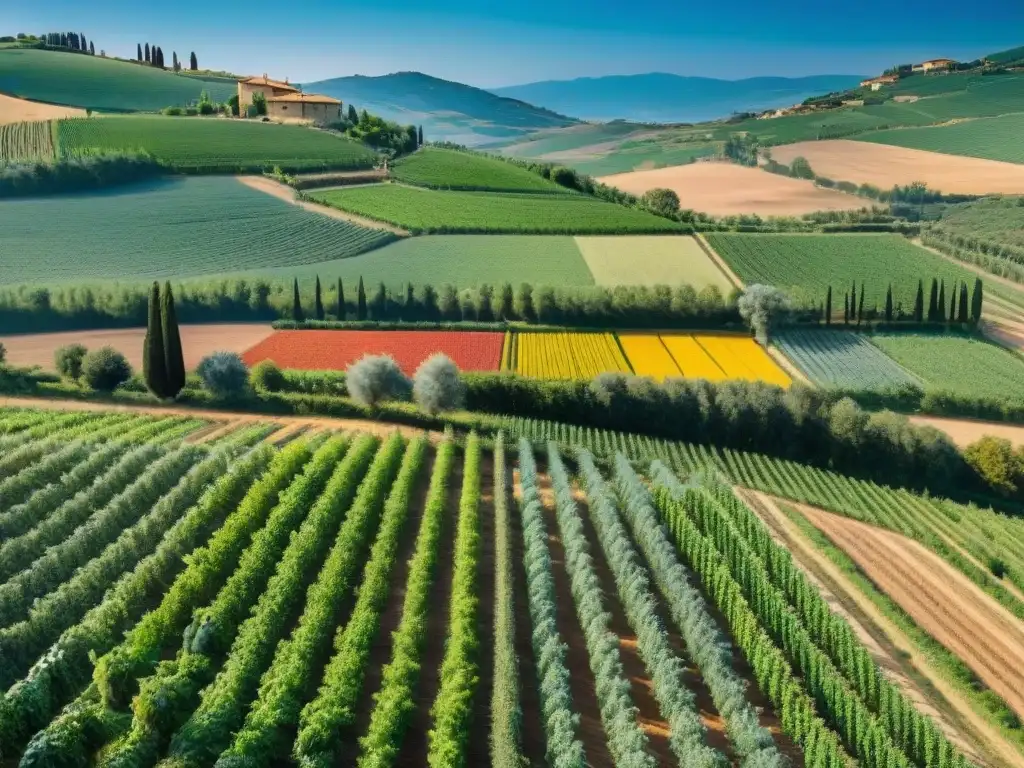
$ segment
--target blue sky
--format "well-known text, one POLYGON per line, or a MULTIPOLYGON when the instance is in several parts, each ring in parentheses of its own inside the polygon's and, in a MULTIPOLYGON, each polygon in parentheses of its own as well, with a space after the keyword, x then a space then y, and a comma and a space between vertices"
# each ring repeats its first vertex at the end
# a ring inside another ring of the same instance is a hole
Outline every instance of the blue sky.
POLYGON ((903 3, 886 0, 734 0, 730 2, 688 3, 681 0, 420 0, 388 0, 370 8, 347 0, 291 0, 287 2, 190 0, 143 4, 135 0, 47 0, 4 0, 0 34, 70 28, 84 33, 114 55, 133 56, 136 41, 159 43, 168 58, 174 49, 182 56, 195 49, 203 66, 246 74, 268 72, 300 83, 349 74, 377 75, 400 70, 416 70, 486 88, 541 80, 658 71, 732 79, 761 75, 872 74, 893 63, 942 56, 965 58, 1024 44, 1024 0, 989 0, 977 8, 949 0, 903 3))

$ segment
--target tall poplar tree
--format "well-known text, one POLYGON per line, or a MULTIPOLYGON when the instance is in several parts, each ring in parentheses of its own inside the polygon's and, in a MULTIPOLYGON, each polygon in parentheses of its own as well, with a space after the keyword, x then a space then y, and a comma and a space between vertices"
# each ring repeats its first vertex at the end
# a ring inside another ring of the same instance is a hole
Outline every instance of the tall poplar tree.
POLYGON ((295 278, 293 282, 293 296, 292 319, 296 322, 300 323, 304 321, 304 317, 297 278, 295 278))
POLYGON ((929 304, 927 318, 928 322, 936 322, 938 315, 938 283, 937 279, 933 278, 931 284, 929 299, 929 304))
POLYGON ((976 278, 971 303, 971 322, 976 324, 980 322, 983 309, 983 286, 981 278, 976 278))
POLYGON ((919 284, 917 290, 914 307, 914 321, 918 323, 923 322, 924 299, 923 296, 923 281, 919 279, 919 284))
POLYGON ((179 326, 176 314, 175 300, 169 280, 165 284, 161 297, 161 320, 163 335, 163 341, 167 379, 167 396, 174 398, 184 389, 186 382, 186 372, 179 326))
POLYGON ((863 320, 865 299, 865 286, 862 281, 857 312, 857 324, 860 325, 863 320))
POLYGON ((850 313, 849 311, 850 307, 849 294, 844 292, 844 315, 843 322, 845 326, 849 324, 850 313))
POLYGON ((945 322, 946 318, 945 283, 944 285, 944 278, 941 282, 936 310, 936 318, 937 322, 945 322))
POLYGON ((832 318, 832 290, 831 286, 828 286, 824 313, 826 326, 830 326, 832 318))
POLYGON ((322 300, 322 292, 321 283, 318 276, 316 276, 315 289, 315 318, 318 320, 324 320, 325 316, 324 308, 322 300))
POLYGON ((362 321, 367 319, 367 302, 363 279, 364 278, 360 277, 357 292, 357 318, 355 319, 362 321))
POLYGON ((198 71, 198 64, 196 54, 193 52, 191 52, 190 57, 190 71, 198 71))
POLYGON ((147 63, 151 63, 151 51, 148 41, 145 45, 145 60, 147 63))
POLYGON ((156 396, 162 399, 168 397, 168 388, 164 339, 161 318, 160 291, 158 282, 154 281, 150 291, 147 328, 143 351, 143 375, 147 388, 156 396))
POLYGON ((337 311, 336 316, 339 321, 345 321, 347 312, 342 279, 339 277, 337 288, 337 311))
POLYGON ((137 44, 137 59, 139 62, 143 61, 143 56, 141 44, 137 44))
POLYGON ((958 315, 957 320, 961 323, 967 323, 969 320, 969 297, 966 282, 962 282, 960 288, 960 298, 958 315))
POLYGON ((893 318, 893 305, 892 286, 890 283, 887 290, 885 305, 885 318, 886 322, 892 322, 893 318))

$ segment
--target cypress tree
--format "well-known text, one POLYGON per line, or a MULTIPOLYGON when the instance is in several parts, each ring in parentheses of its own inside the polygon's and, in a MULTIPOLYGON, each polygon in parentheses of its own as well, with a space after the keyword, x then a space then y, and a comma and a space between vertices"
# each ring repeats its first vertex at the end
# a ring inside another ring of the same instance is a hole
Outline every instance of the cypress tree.
POLYGON ((961 323, 967 323, 969 320, 969 304, 968 289, 965 282, 960 285, 960 297, 959 310, 957 320, 961 323))
POLYGON ((95 50, 94 43, 93 41, 89 41, 89 54, 93 56, 95 56, 95 50))
POLYGON ((347 112, 348 121, 356 125, 359 121, 358 114, 355 107, 350 103, 348 107, 348 114, 347 112))
POLYGON ((843 321, 844 325, 848 325, 850 316, 849 309, 850 305, 849 298, 849 294, 844 294, 844 314, 843 321))
POLYGON ((860 325, 863 319, 864 311, 865 294, 865 290, 864 283, 862 282, 857 313, 857 324, 860 325))
POLYGON ((983 286, 981 278, 976 278, 971 303, 971 322, 977 324, 981 319, 983 307, 983 286))
POLYGON ((293 298, 292 319, 296 322, 304 322, 304 316, 302 308, 298 283, 297 278, 293 281, 293 298))
POLYGON ((828 286, 825 307, 825 322, 826 326, 830 326, 832 317, 832 290, 831 286, 828 286))
POLYGON ((142 60, 143 62, 143 57, 141 44, 137 44, 137 60, 141 62, 142 60))
POLYGON ((415 319, 416 311, 416 303, 414 295, 414 288, 411 282, 406 284, 405 298, 402 309, 402 319, 409 321, 415 319))
POLYGON ((320 281, 318 276, 316 276, 315 289, 315 316, 317 320, 323 320, 325 316, 323 303, 322 300, 322 290, 320 281))
POLYGON ((938 302, 936 307, 937 311, 936 318, 937 322, 945 322, 946 316, 945 287, 944 278, 941 282, 941 286, 939 291, 938 302))
POLYGON ((386 319, 388 302, 387 289, 383 281, 380 281, 370 304, 372 319, 378 321, 386 319))
POLYGON ((190 56, 190 68, 193 72, 198 70, 198 66, 196 54, 193 51, 190 56))
POLYGON ((160 291, 159 285, 155 280, 151 289, 149 300, 147 330, 144 341, 143 358, 143 375, 147 387, 153 394, 162 399, 168 396, 168 388, 164 339, 161 320, 160 291))
POLYGON ((360 276, 357 293, 357 320, 367 320, 367 300, 363 280, 360 276))
POLYGON ((923 293, 923 281, 919 279, 919 283, 915 300, 914 311, 914 318, 915 322, 919 323, 923 322, 923 310, 924 306, 923 293))
POLYGON ((161 318, 167 381, 167 396, 172 398, 177 396, 186 385, 186 372, 179 326, 176 315, 175 303, 170 281, 165 283, 161 299, 161 318))
POLYGON ((423 131, 422 124, 418 128, 418 146, 422 146, 424 142, 423 131))
POLYGON ((150 47, 147 41, 145 45, 145 59, 146 63, 151 63, 151 56, 150 47))
POLYGON ((856 321, 857 294, 855 280, 851 286, 849 310, 849 318, 851 322, 856 321))
POLYGON ((951 291, 950 304, 948 319, 949 323, 955 322, 956 318, 957 294, 955 284, 954 287, 951 291))
POLYGON ((931 284, 929 299, 929 304, 927 318, 928 322, 935 322, 938 315, 938 281, 933 277, 931 284))
POLYGON ((339 321, 345 321, 347 314, 342 278, 338 278, 337 303, 337 311, 336 316, 339 321))
POLYGON ((885 305, 885 318, 886 322, 892 322, 893 318, 893 304, 892 287, 890 282, 887 291, 885 305))

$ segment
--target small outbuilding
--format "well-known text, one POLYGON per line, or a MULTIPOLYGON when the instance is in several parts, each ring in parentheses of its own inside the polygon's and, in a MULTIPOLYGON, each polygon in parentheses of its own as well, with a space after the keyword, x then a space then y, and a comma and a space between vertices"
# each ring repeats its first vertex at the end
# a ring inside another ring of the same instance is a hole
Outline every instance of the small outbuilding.
POLYGON ((295 92, 267 98, 268 116, 274 120, 284 122, 306 122, 318 125, 323 125, 340 120, 342 101, 322 95, 295 92))

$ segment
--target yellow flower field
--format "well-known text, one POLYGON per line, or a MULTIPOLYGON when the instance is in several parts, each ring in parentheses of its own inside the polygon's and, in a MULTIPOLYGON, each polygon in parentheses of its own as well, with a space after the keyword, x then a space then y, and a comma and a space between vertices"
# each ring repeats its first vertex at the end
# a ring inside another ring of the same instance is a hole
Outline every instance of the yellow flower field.
POLYGON ((511 361, 517 373, 531 377, 553 379, 589 379, 603 372, 630 372, 629 367, 619 348, 614 335, 609 333, 533 333, 528 332, 514 334, 514 356, 511 361))
POLYGON ((738 337, 709 335, 696 337, 698 342, 709 355, 715 359, 729 379, 741 379, 749 381, 761 381, 785 387, 791 386, 791 379, 771 358, 768 353, 751 339, 738 337))
POLYGON ((701 378, 711 381, 735 380, 760 381, 787 387, 792 383, 788 376, 753 339, 740 336, 705 334, 621 334, 619 338, 636 375, 649 376, 659 381, 674 377, 701 378))
POLYGON ((635 373, 640 376, 649 376, 660 382, 667 378, 678 377, 682 375, 677 364, 657 334, 620 334, 619 338, 628 359, 635 373))

